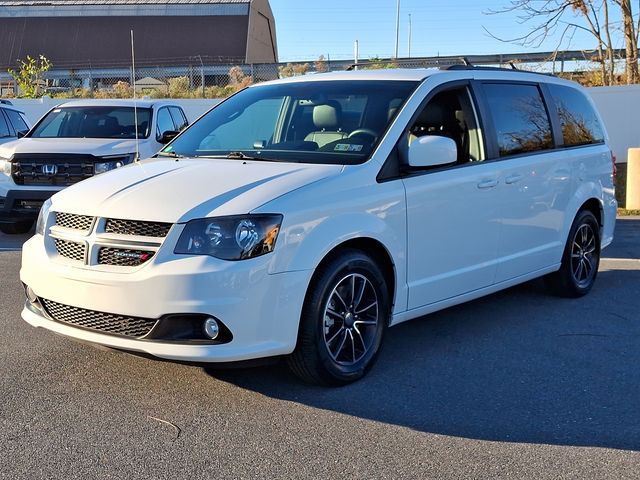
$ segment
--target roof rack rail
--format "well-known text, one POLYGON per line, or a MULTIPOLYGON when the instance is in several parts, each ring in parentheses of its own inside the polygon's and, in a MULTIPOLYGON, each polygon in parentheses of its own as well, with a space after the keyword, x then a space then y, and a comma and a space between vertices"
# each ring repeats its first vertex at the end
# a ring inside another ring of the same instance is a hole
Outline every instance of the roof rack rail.
POLYGON ((550 76, 555 77, 552 73, 537 72, 518 69, 517 67, 510 62, 511 68, 498 67, 488 66, 479 66, 460 64, 449 65, 440 67, 440 70, 470 70, 493 71, 497 71, 516 72, 528 74, 532 74, 550 76))

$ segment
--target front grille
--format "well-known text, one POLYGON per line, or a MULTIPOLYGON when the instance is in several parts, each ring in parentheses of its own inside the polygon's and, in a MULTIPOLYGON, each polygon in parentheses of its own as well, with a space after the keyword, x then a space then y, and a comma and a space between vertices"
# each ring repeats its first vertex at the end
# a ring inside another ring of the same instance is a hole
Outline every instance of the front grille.
POLYGON ((94 175, 94 157, 83 155, 24 155, 16 155, 12 163, 12 176, 15 183, 19 185, 32 186, 69 186, 94 175))
POLYGON ((89 329, 109 334, 140 338, 148 334, 156 323, 156 320, 143 318, 126 316, 79 308, 62 304, 41 298, 40 301, 49 317, 58 322, 89 329))
POLYGON ((79 261, 84 262, 86 249, 85 244, 64 240, 58 239, 54 239, 57 252, 62 256, 71 259, 79 261))
POLYGON ((106 220, 105 229, 106 233, 152 237, 166 237, 172 225, 171 223, 152 222, 131 220, 113 219, 111 218, 106 220))
POLYGON ((72 214, 60 212, 55 212, 56 221, 56 225, 60 227, 82 231, 88 232, 91 228, 94 218, 90 216, 72 214))
POLYGON ((125 249, 106 247, 99 249, 98 264, 106 265, 123 266, 132 267, 141 265, 153 257, 155 252, 151 251, 129 249, 125 249))
POLYGON ((14 204, 14 208, 17 208, 23 210, 40 210, 44 202, 43 200, 24 200, 16 200, 14 204))

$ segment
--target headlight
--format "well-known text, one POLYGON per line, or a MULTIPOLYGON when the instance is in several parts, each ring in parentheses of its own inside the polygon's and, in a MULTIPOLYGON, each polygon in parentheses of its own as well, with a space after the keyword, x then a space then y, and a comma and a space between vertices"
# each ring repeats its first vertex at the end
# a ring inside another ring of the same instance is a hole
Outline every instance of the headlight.
POLYGON ((108 171, 116 169, 126 165, 132 162, 135 154, 128 154, 126 155, 122 155, 106 157, 101 157, 102 160, 107 160, 109 161, 99 162, 94 164, 94 173, 97 174, 104 173, 108 171))
POLYGON ((11 175, 11 169, 12 165, 10 160, 0 157, 0 173, 2 173, 9 176, 11 175))
POLYGON ((36 234, 45 235, 45 228, 49 214, 50 209, 52 204, 51 199, 47 199, 43 204, 40 210, 36 225, 36 234))
POLYGON ((193 220, 187 223, 177 243, 174 253, 179 254, 202 255, 208 255, 225 260, 240 260, 256 257, 273 251, 282 221, 282 215, 272 214, 249 215, 233 216, 193 220))

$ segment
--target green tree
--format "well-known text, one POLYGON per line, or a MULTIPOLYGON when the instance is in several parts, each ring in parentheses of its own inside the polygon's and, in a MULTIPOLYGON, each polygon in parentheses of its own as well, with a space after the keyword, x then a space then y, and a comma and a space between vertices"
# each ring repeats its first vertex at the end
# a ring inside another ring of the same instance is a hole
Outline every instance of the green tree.
POLYGON ((20 94, 19 96, 23 98, 38 98, 42 96, 45 91, 40 87, 43 80, 43 74, 49 70, 52 66, 51 62, 42 54, 37 59, 27 55, 26 60, 18 60, 18 67, 17 71, 9 68, 8 72, 14 79, 17 83, 20 94))

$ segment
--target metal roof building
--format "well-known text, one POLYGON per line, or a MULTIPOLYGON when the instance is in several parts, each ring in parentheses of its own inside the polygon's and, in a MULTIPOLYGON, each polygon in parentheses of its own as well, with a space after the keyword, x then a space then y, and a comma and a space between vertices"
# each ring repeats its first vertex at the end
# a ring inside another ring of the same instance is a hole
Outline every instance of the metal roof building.
POLYGON ((179 65, 196 62, 210 63, 277 63, 277 48, 274 18, 268 0, 0 0, 0 70, 16 66, 16 59, 43 54, 53 63, 54 67, 124 66, 130 63, 130 30, 134 29, 135 37, 136 61, 142 65, 179 65))

